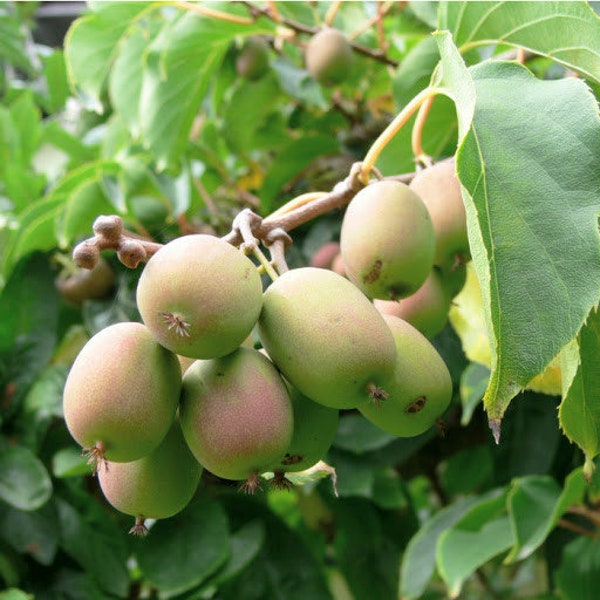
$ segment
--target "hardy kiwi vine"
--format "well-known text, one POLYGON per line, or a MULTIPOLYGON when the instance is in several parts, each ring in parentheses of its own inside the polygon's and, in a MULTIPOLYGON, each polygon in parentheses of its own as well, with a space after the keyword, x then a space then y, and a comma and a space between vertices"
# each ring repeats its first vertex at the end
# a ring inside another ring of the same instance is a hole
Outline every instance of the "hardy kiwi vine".
MULTIPOLYGON (((384 178, 375 166, 378 157, 387 145, 422 105, 427 106, 438 91, 434 88, 427 88, 413 98, 373 143, 362 162, 353 163, 348 176, 329 192, 313 192, 296 197, 264 218, 247 208, 243 210, 233 219, 231 231, 222 238, 247 254, 252 254, 260 262, 260 268, 274 280, 279 274, 288 270, 285 258, 285 250, 293 243, 289 231, 331 210, 347 205, 357 193, 371 182, 384 179, 409 183, 416 173, 408 173, 384 178), (269 250, 270 260, 265 257, 259 246, 259 241, 269 250)), ((114 249, 121 263, 130 268, 136 268, 140 262, 146 262, 163 244, 150 241, 124 229, 122 219, 117 215, 100 215, 93 224, 94 236, 78 244, 73 251, 73 260, 80 267, 91 269, 97 264, 101 250, 114 249)), ((428 113, 425 109, 416 121, 413 131, 413 152, 418 166, 431 164, 431 159, 423 154, 420 142, 422 129, 428 113)))

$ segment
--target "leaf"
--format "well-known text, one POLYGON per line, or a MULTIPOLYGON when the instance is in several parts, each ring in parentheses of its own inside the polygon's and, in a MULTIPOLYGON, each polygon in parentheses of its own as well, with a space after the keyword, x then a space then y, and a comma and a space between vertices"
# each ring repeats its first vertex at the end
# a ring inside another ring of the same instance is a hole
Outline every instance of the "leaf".
POLYGON ((450 30, 461 53, 474 46, 485 45, 496 42, 525 48, 538 55, 547 56, 593 80, 600 81, 600 20, 587 3, 574 1, 568 2, 467 2, 441 2, 438 14, 438 28, 450 30))
POLYGON ((520 65, 500 62, 486 62, 470 69, 476 89, 476 106, 473 119, 469 121, 473 106, 471 91, 464 104, 459 92, 468 87, 465 71, 460 69, 445 37, 441 37, 444 86, 451 86, 458 108, 461 137, 457 165, 466 205, 471 252, 481 288, 491 350, 491 376, 484 403, 497 438, 502 417, 512 398, 536 375, 542 371, 565 344, 577 333, 590 309, 597 302, 600 283, 600 247, 597 227, 599 172, 592 167, 600 153, 600 122, 595 100, 583 82, 572 79, 539 82, 520 65))
POLYGON ((555 575, 555 581, 562 600, 594 600, 597 595, 597 591, 600 585, 600 540, 581 536, 566 545, 563 551, 561 564, 555 575))
POLYGON ((478 499, 478 502, 471 506, 458 521, 440 535, 436 550, 436 562, 438 571, 448 587, 450 596, 457 597, 465 580, 478 568, 493 557, 509 548, 513 543, 513 536, 505 510, 507 490, 497 489, 487 493, 478 499))
POLYGON ((517 479, 512 482, 507 502, 508 511, 515 540, 515 544, 503 562, 510 563, 524 559, 532 554, 545 540, 563 514, 570 505, 580 503, 583 499, 585 492, 585 484, 582 469, 578 469, 568 476, 562 491, 554 479, 548 476, 533 476, 517 479))
POLYGON ((78 19, 71 25, 65 40, 65 56, 70 83, 73 89, 77 91, 86 105, 97 112, 103 113, 102 96, 108 74, 119 50, 119 41, 127 32, 133 20, 141 17, 147 10, 154 10, 161 5, 148 2, 105 2, 95 4, 96 11, 78 19))
POLYGON ((80 448, 68 447, 60 450, 53 455, 52 460, 52 474, 57 478, 63 478, 87 475, 90 473, 90 468, 85 457, 80 448))
POLYGON ((60 498, 57 502, 61 536, 61 547, 69 556, 85 570, 88 578, 92 578, 97 585, 104 591, 120 597, 126 597, 129 587, 129 579, 126 563, 128 555, 124 539, 114 524, 105 513, 101 514, 103 518, 101 525, 82 515, 72 506, 60 498))
POLYGON ((0 600, 34 600, 34 596, 25 592, 25 591, 14 588, 11 588, 4 591, 0 592, 0 600))
POLYGON ((0 438, 0 498, 15 508, 26 511, 36 510, 45 504, 52 494, 52 483, 50 477, 41 461, 28 448, 8 443, 6 439, 0 438))
POLYGON ((14 549, 23 554, 29 554, 42 565, 51 565, 54 560, 58 548, 59 530, 55 505, 51 502, 47 502, 40 510, 28 512, 21 511, 10 507, 2 507, 0 514, 0 534, 14 549))
POLYGON ((261 191, 261 213, 266 214, 272 211, 275 199, 285 185, 295 176, 299 174, 318 157, 330 154, 338 154, 340 150, 339 141, 330 135, 307 135, 293 141, 278 154, 271 168, 266 175, 261 191))
POLYGON ((55 275, 50 268, 46 257, 36 254, 20 262, 13 271, 0 296, 0 356, 3 360, 6 371, 3 375, 16 387, 15 397, 2 408, 16 409, 32 383, 51 358, 56 342, 56 331, 58 320, 59 304, 54 281, 55 275))
POLYGON ((173 22, 167 24, 151 42, 146 51, 146 61, 139 100, 140 127, 143 141, 154 152, 159 170, 175 163, 187 143, 190 128, 208 88, 211 77, 215 74, 230 43, 237 36, 273 32, 272 24, 264 20, 259 20, 253 25, 233 23, 187 12, 173 22))
POLYGON ((582 449, 586 458, 586 477, 590 476, 594 458, 600 453, 600 371, 597 367, 600 363, 600 311, 593 309, 590 313, 586 325, 582 328, 576 341, 564 350, 562 361, 564 375, 563 384, 563 399, 559 408, 559 419, 560 425, 567 437, 582 449))
POLYGON ((497 555, 509 548, 513 542, 512 532, 510 530, 508 517, 504 516, 490 521, 484 524, 479 531, 466 531, 458 529, 450 529, 441 536, 438 547, 438 569, 449 589, 449 593, 452 598, 456 598, 460 593, 464 581, 473 574, 475 570, 497 555))
POLYGON ((274 77, 264 77, 255 82, 240 79, 241 83, 234 90, 230 100, 224 113, 223 134, 233 152, 237 153, 248 154, 254 149, 253 139, 256 133, 273 107, 279 100, 279 87, 274 77))
POLYGON ((495 480, 499 482, 508 482, 515 477, 546 474, 550 471, 560 449, 562 437, 556 423, 557 398, 527 391, 519 396, 518 401, 507 414, 503 422, 503 438, 505 442, 494 449, 494 470, 495 480))
POLYGON ((400 594, 403 600, 413 600, 421 597, 435 571, 437 542, 441 534, 453 525, 463 516, 467 509, 475 504, 478 498, 463 498, 441 510, 428 520, 424 524, 408 544, 401 563, 400 580, 400 594))
POLYGON ((478 406, 482 399, 488 384, 490 372, 488 367, 477 363, 470 363, 463 372, 460 383, 460 395, 462 404, 461 425, 465 426, 469 424, 475 409, 478 406))
POLYGON ((322 564, 307 545, 307 539, 288 527, 268 509, 264 502, 254 499, 241 497, 235 492, 222 498, 231 521, 235 523, 242 523, 260 518, 264 525, 266 533, 264 543, 258 556, 238 578, 224 585, 222 597, 227 600, 241 599, 298 600, 333 600, 324 576, 322 564))
POLYGON ((398 585, 398 571, 397 566, 399 558, 398 550, 392 546, 385 536, 380 517, 369 501, 360 499, 348 499, 339 502, 336 507, 336 535, 334 541, 334 546, 338 565, 348 584, 353 596, 357 600, 386 600, 395 596, 398 585), (360 519, 356 518, 360 513, 360 519))
POLYGON ((214 573, 229 557, 229 536, 227 518, 220 505, 206 495, 202 495, 183 512, 170 519, 157 521, 153 526, 148 536, 137 544, 135 551, 139 566, 146 579, 160 590, 172 595, 183 592, 201 583, 214 573), (165 560, 166 555, 170 560, 165 560))
POLYGON ((371 423, 359 414, 349 414, 340 419, 334 442, 334 446, 357 454, 361 454, 384 447, 397 438, 394 436, 385 432, 371 423))

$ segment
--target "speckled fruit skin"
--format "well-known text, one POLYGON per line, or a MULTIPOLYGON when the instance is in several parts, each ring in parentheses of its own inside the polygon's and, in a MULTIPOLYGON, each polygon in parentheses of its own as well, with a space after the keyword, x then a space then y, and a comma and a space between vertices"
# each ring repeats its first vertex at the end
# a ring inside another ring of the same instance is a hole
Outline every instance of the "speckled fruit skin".
POLYGON ((345 278, 331 271, 310 267, 289 270, 271 284, 264 294, 263 310, 259 319, 258 332, 262 344, 273 361, 292 385, 314 401, 333 408, 354 408, 370 400, 368 388, 369 384, 385 388, 395 369, 396 351, 393 336, 381 315, 362 293, 345 278))
POLYGON ((406 322, 392 315, 383 315, 393 333, 398 351, 398 359, 394 382, 390 389, 390 396, 381 402, 379 406, 374 403, 360 407, 360 412, 370 421, 384 431, 400 437, 411 437, 421 434, 434 425, 436 420, 441 417, 448 406, 452 396, 452 384, 449 372, 442 358, 430 342, 416 329, 406 322))
POLYGON ((255 265, 237 249, 219 238, 204 234, 195 234, 175 239, 164 246, 147 262, 139 281, 137 291, 137 304, 144 323, 162 345, 179 355, 201 359, 221 357, 234 351, 251 332, 259 316, 262 304, 262 283, 255 265), (168 315, 175 315, 185 326, 183 331, 169 320, 168 315))
POLYGON ((324 457, 334 440, 339 420, 339 410, 326 407, 309 399, 292 386, 287 385, 292 403, 294 419, 294 429, 292 439, 283 457, 269 469, 273 471, 296 472, 308 469, 324 457))
POLYGON ((390 314, 400 318, 411 324, 430 340, 442 331, 447 322, 451 299, 443 283, 441 274, 434 267, 422 286, 412 295, 399 301, 374 300, 374 306, 383 314, 390 314))
POLYGON ((437 163, 431 167, 420 171, 411 182, 409 187, 421 197, 431 215, 436 241, 434 263, 446 271, 451 270, 470 259, 470 251, 467 232, 466 215, 459 182, 455 173, 456 166, 454 159, 448 159, 437 163))
POLYGON ((387 300, 406 297, 414 293, 424 282, 432 268, 435 245, 434 231, 429 213, 420 198, 405 185, 394 181, 378 181, 361 190, 348 205, 342 224, 340 244, 347 277, 369 297, 387 300))
POLYGON ((348 77, 353 65, 353 51, 346 37, 338 30, 331 28, 325 28, 314 35, 308 43, 305 52, 305 61, 308 72, 321 84, 327 86, 338 84, 348 77))
POLYGON ((180 420, 185 439, 197 460, 212 473, 225 479, 244 480, 253 473, 266 471, 267 467, 284 454, 291 440, 293 429, 293 414, 291 402, 285 383, 270 360, 255 349, 241 347, 233 353, 218 359, 196 361, 184 375, 180 407, 180 420))
POLYGON ((177 418, 160 445, 148 455, 135 461, 124 463, 109 463, 107 469, 101 469, 98 474, 99 483, 105 497, 111 505, 121 512, 135 517, 160 519, 170 517, 181 511, 189 502, 197 489, 203 468, 194 457, 184 439, 177 418))
POLYGON ((174 419, 181 387, 181 369, 176 356, 158 344, 145 326, 139 323, 119 323, 105 328, 90 339, 78 355, 68 375, 63 394, 63 407, 66 424, 73 438, 84 448, 91 448, 101 441, 105 448, 104 455, 108 461, 123 462, 136 460, 150 453, 160 444, 174 419))

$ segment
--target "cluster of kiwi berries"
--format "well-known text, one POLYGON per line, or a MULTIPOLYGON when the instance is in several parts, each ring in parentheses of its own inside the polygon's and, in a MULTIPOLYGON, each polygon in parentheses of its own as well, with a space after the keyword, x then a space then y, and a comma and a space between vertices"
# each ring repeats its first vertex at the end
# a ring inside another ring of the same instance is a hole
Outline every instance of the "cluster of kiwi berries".
MULTIPOLYGON (((375 213, 369 213, 370 209, 379 210, 374 201, 364 200, 361 207, 362 215, 357 209, 361 206, 354 202, 355 214, 348 212, 347 221, 357 223, 352 228, 345 226, 340 242, 332 241, 322 245, 312 258, 311 265, 332 270, 351 279, 359 287, 363 285, 365 293, 374 299, 374 306, 382 313, 396 316, 408 322, 430 340, 443 330, 448 320, 448 315, 452 300, 461 291, 466 279, 466 264, 470 258, 465 211, 459 183, 455 175, 455 159, 446 159, 417 173, 407 189, 415 193, 423 202, 431 219, 435 241, 433 257, 433 267, 427 270, 431 248, 421 256, 421 270, 415 275, 417 283, 427 274, 423 282, 415 287, 415 280, 404 291, 392 285, 374 292, 368 290, 376 283, 360 282, 366 254, 357 251, 358 246, 353 236, 360 237, 354 230, 363 229, 370 218, 373 222, 373 236, 383 248, 386 236, 403 235, 406 244, 416 244, 416 235, 430 236, 422 230, 429 228, 422 224, 411 229, 411 220, 402 217, 402 228, 379 235, 375 230, 385 228, 386 224, 379 222, 375 213)), ((380 186, 389 190, 388 200, 384 200, 382 194, 377 202, 384 204, 391 201, 397 186, 388 182, 380 186)), ((410 260, 408 248, 402 255, 404 260, 410 260)), ((416 206, 421 206, 413 197, 416 206)))
MULTIPOLYGON (((182 510, 193 497, 204 468, 220 478, 244 482, 241 487, 249 493, 260 487, 260 474, 271 471, 273 485, 289 487, 286 473, 306 470, 323 459, 335 437, 340 409, 356 409, 381 429, 399 436, 415 436, 430 428, 448 407, 453 389, 445 363, 425 336, 405 320, 378 309, 371 299, 393 302, 420 291, 432 272, 434 262, 451 271, 458 256, 463 260, 469 245, 455 232, 438 238, 437 220, 414 190, 395 181, 378 181, 367 186, 350 201, 341 229, 341 252, 348 279, 330 270, 308 266, 284 272, 264 290, 257 266, 239 249, 212 235, 196 234, 180 237, 159 248, 146 263, 138 284, 136 302, 143 322, 113 324, 92 337, 82 349, 68 374, 63 401, 66 424, 74 439, 83 447, 98 476, 103 495, 117 509, 136 518, 132 533, 145 534, 145 518, 166 518, 182 510), (251 342, 255 330, 262 348, 258 351, 251 342)), ((97 235, 118 239, 123 234, 120 218, 99 217, 94 228, 97 235)), ((139 263, 136 242, 125 240, 118 256, 132 267, 139 263)), ((449 189, 447 182, 435 182, 435 193, 449 189)), ((436 167, 426 171, 435 179, 436 167)))

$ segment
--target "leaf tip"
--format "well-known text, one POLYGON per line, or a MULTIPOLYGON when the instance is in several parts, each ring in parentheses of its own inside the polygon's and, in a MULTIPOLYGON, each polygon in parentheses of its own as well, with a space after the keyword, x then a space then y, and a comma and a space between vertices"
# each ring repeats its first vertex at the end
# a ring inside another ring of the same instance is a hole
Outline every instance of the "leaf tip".
POLYGON ((488 422, 494 438, 496 444, 498 445, 500 441, 501 429, 501 418, 490 418, 488 422))

